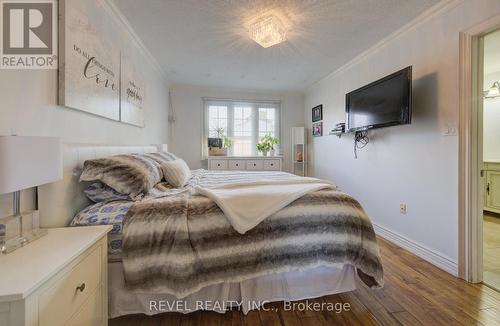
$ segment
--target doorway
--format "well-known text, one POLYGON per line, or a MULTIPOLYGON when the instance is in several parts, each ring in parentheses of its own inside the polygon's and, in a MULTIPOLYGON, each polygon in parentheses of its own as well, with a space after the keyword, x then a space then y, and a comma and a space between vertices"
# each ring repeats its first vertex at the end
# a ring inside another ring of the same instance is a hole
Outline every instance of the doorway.
POLYGON ((496 30, 483 36, 483 79, 482 113, 483 117, 482 124, 482 150, 483 154, 481 175, 483 180, 483 213, 482 217, 483 243, 483 282, 500 291, 500 30, 496 30))
MULTIPOLYGON (((459 92, 459 195, 459 243, 458 276, 470 282, 483 282, 483 247, 487 248, 490 253, 500 252, 500 244, 497 248, 495 227, 497 223, 489 224, 500 220, 491 219, 491 209, 485 206, 492 206, 496 201, 498 192, 492 192, 492 183, 499 183, 500 179, 493 172, 487 173, 494 168, 483 162, 491 159, 483 156, 483 108, 486 93, 493 86, 494 82, 488 85, 492 81, 485 77, 484 62, 485 38, 500 29, 500 15, 496 15, 483 22, 460 33, 459 92), (488 238, 483 242, 483 234, 488 238), (483 233, 483 226, 488 231, 483 233), (490 183, 488 188, 488 179, 490 183)), ((492 284, 495 273, 495 257, 487 253, 485 258, 492 261, 486 261, 487 272, 486 276, 492 284)), ((500 288, 500 282, 491 286, 500 288)))

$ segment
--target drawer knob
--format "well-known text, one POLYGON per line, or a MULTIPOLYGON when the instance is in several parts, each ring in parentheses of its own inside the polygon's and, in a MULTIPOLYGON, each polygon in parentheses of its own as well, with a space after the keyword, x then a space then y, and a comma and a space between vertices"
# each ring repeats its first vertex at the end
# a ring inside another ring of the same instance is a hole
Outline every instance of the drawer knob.
POLYGON ((216 164, 219 166, 220 168, 220 164, 216 164))
POLYGON ((255 162, 253 165, 254 166, 256 166, 255 162))
POLYGON ((236 164, 236 166, 239 166, 239 164, 236 164))
POLYGON ((82 285, 77 286, 76 290, 82 292, 85 290, 85 285, 86 287, 85 283, 80 284, 82 285))
POLYGON ((269 165, 274 166, 274 164, 272 163, 269 165))

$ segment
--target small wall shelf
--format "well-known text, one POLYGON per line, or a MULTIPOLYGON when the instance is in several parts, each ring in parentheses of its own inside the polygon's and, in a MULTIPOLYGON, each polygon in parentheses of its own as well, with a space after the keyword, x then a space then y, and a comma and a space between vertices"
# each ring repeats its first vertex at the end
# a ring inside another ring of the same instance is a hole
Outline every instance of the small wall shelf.
POLYGON ((293 169, 293 173, 300 176, 306 176, 307 171, 306 156, 307 151, 306 148, 306 135, 304 127, 293 127, 292 130, 292 153, 293 169))

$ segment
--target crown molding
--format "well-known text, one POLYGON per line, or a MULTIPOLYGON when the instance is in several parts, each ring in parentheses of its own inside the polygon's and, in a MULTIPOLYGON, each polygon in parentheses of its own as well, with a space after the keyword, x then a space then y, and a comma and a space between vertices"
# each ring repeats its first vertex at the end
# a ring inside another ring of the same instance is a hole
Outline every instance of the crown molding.
POLYGON ((102 0, 107 6, 114 19, 127 31, 138 48, 142 54, 149 63, 165 82, 169 82, 167 74, 159 63, 149 50, 144 44, 133 28, 130 23, 123 14, 118 8, 113 0, 102 0))
POLYGON ((424 24, 434 17, 441 15, 456 7, 465 0, 443 0, 425 11, 421 14, 403 26, 353 58, 331 73, 306 87, 306 92, 310 90, 315 85, 328 78, 333 78, 348 70, 361 62, 367 57, 384 47, 403 34, 415 28, 424 24))

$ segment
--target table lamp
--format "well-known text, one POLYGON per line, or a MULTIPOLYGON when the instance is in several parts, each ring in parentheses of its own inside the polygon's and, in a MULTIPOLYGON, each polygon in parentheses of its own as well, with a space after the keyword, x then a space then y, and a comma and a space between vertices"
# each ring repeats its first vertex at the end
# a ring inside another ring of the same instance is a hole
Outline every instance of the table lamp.
POLYGON ((37 209, 24 212, 20 212, 20 191, 26 189, 57 181, 62 179, 62 152, 60 139, 55 137, 0 136, 0 195, 4 194, 13 193, 13 216, 0 217, 0 254, 6 254, 45 235, 48 230, 39 228, 39 217, 37 209))

